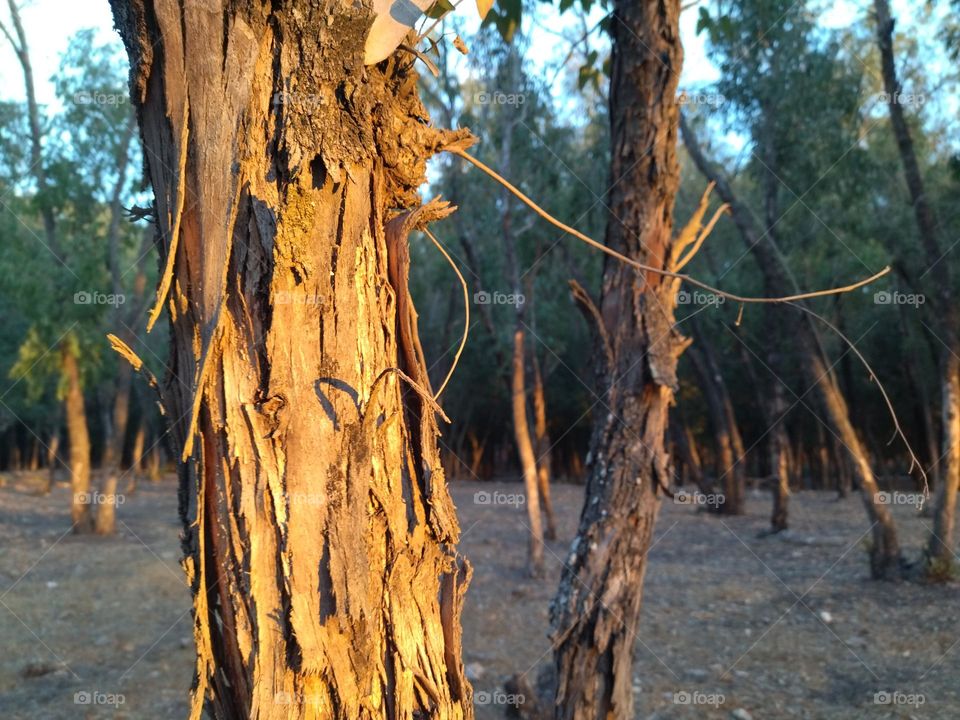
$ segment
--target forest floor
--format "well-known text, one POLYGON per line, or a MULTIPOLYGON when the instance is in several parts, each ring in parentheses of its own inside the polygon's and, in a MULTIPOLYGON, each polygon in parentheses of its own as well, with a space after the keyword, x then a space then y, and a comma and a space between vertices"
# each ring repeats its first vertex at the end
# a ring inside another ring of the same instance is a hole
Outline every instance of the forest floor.
MULTIPOLYGON (((836 719, 853 718, 960 718, 960 594, 957 586, 874 583, 867 578, 865 516, 858 498, 837 501, 828 493, 800 492, 792 498, 792 528, 786 536, 757 538, 767 524, 769 495, 752 491, 746 516, 728 518, 699 513, 692 506, 663 503, 647 575, 635 670, 638 718, 836 719)), ((0 716, 3 720, 94 719, 183 720, 192 672, 190 602, 180 569, 174 481, 143 484, 118 508, 118 535, 106 539, 69 535, 69 489, 60 485, 48 497, 38 497, 26 478, 8 478, 0 493, 0 716)), ((508 483, 456 483, 451 487, 464 530, 461 549, 476 568, 463 616, 465 660, 474 685, 479 720, 503 717, 503 682, 513 673, 526 673, 532 683, 549 658, 548 607, 578 518, 583 488, 564 484, 554 489, 561 539, 548 545, 546 579, 532 580, 524 576, 525 516, 523 507, 477 502, 475 492, 520 493, 520 485, 508 483)), ((916 555, 930 523, 906 507, 895 507, 905 548, 916 555)))

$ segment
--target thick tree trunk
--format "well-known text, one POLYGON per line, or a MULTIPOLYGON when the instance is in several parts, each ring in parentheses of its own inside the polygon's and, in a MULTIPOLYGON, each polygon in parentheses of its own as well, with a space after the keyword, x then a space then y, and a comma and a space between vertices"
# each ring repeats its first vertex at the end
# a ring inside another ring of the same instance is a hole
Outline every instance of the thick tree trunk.
POLYGON ((544 570, 544 552, 543 533, 539 500, 537 465, 533 447, 527 414, 525 379, 524 332, 521 328, 516 328, 514 335, 514 346, 512 380, 512 410, 515 439, 518 451, 526 495, 526 505, 529 524, 528 571, 532 577, 540 577, 544 570))
MULTIPOLYGON (((632 672, 646 561, 659 505, 658 488, 671 484, 665 441, 669 411, 676 389, 676 363, 686 343, 673 327, 677 283, 650 273, 644 274, 606 257, 601 305, 602 322, 612 342, 609 355, 598 351, 605 411, 598 414, 593 435, 585 501, 578 530, 551 609, 557 677, 555 716, 566 720, 633 720, 632 672)), ((680 180, 676 153, 678 110, 676 99, 683 54, 678 29, 680 2, 617 0, 613 4, 611 98, 611 216, 618 219, 607 226, 607 245, 643 263, 666 268, 671 254, 674 196, 680 180)))
POLYGON ((92 497, 90 492, 91 450, 81 379, 73 344, 69 341, 64 343, 61 349, 62 371, 66 381, 65 412, 69 449, 69 455, 72 496, 71 513, 74 533, 88 533, 94 528, 91 512, 92 497))
POLYGON ((472 718, 471 690, 462 668, 459 614, 469 570, 454 551, 459 530, 439 459, 435 411, 407 285, 409 230, 447 213, 441 203, 417 210, 427 157, 449 143, 468 144, 468 135, 433 129, 418 98, 411 57, 402 55, 368 69, 362 65, 370 11, 338 2, 245 4, 164 0, 112 1, 114 14, 133 64, 132 80, 157 206, 160 252, 174 267, 169 290, 173 374, 163 386, 163 399, 178 448, 188 458, 180 466, 184 566, 193 591, 196 675, 191 717, 264 719, 472 718))
POLYGON ((552 458, 550 438, 548 432, 545 390, 539 361, 536 353, 533 349, 530 354, 533 371, 533 392, 532 396, 533 404, 537 466, 538 487, 540 503, 546 520, 545 539, 553 541, 557 538, 556 524, 551 496, 551 488, 552 458))

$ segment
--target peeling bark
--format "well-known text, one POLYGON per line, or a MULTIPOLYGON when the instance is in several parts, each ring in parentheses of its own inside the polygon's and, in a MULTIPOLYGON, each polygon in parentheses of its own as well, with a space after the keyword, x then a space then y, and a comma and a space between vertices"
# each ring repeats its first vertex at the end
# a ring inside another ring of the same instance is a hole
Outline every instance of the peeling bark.
MULTIPOLYGON (((591 444, 585 502, 576 539, 570 551, 551 611, 557 680, 554 714, 558 720, 627 720, 633 718, 632 670, 647 557, 659 506, 658 487, 670 485, 665 436, 677 384, 676 363, 686 344, 673 325, 678 282, 649 273, 641 273, 607 257, 605 261, 600 315, 611 342, 609 364, 600 387, 606 411, 597 418, 591 444)), ((611 170, 610 213, 616 219, 607 226, 606 245, 643 263, 664 268, 669 261, 672 241, 674 197, 680 181, 676 155, 678 112, 676 97, 682 58, 679 28, 680 1, 644 2, 617 0, 613 4, 611 98, 611 170)), ((606 351, 598 351, 597 364, 607 364, 606 351)))
POLYGON ((369 10, 336 2, 254 4, 163 0, 112 1, 113 11, 132 62, 131 82, 156 199, 159 255, 168 272, 172 352, 163 398, 178 450, 188 456, 179 466, 184 565, 193 593, 197 661, 191 717, 260 719, 472 718, 471 690, 462 670, 459 615, 470 570, 454 549, 459 530, 439 459, 435 411, 406 282, 409 230, 438 216, 421 210, 416 191, 423 181, 426 158, 449 144, 468 145, 469 135, 435 130, 418 99, 411 59, 401 56, 364 69, 362 48, 371 17, 369 10))

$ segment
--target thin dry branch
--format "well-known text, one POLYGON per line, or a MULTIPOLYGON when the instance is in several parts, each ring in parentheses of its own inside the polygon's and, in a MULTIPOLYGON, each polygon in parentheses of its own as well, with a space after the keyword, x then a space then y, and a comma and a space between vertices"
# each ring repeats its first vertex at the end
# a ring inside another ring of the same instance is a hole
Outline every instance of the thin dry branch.
POLYGON ((892 419, 895 429, 894 435, 890 442, 898 436, 902 439, 910 457, 911 463, 908 473, 916 466, 924 480, 924 497, 929 499, 929 487, 928 478, 922 464, 914 452, 902 429, 896 412, 885 388, 867 360, 857 347, 854 342, 824 317, 800 304, 792 302, 786 303, 815 318, 824 324, 842 340, 858 358, 868 372, 871 379, 876 382, 892 419))
POLYGON ((458 364, 468 338, 470 325, 470 314, 469 291, 467 283, 461 272, 453 260, 429 229, 423 228, 424 234, 432 241, 454 270, 461 284, 463 292, 465 315, 464 329, 460 344, 454 357, 453 362, 444 380, 439 389, 433 397, 437 401, 449 382, 458 364))
POLYGON ((717 296, 741 303, 767 303, 780 304, 818 297, 847 293, 869 284, 889 273, 891 269, 888 265, 879 272, 865 279, 846 286, 780 297, 745 297, 716 288, 689 275, 659 268, 638 262, 608 247, 558 220, 544 210, 526 195, 489 167, 463 150, 451 147, 450 152, 463 158, 501 184, 546 221, 594 248, 628 265, 647 272, 684 281, 717 296))

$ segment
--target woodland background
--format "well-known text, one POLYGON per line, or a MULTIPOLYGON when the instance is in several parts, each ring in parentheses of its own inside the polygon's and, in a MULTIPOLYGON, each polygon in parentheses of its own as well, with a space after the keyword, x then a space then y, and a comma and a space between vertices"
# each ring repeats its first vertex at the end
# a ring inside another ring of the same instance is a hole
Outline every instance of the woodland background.
MULTIPOLYGON (((941 358, 949 344, 931 298, 960 288, 960 135, 958 98, 959 8, 944 1, 895 6, 897 63, 906 114, 943 251, 936 263, 923 251, 893 129, 869 4, 846 3, 850 24, 827 23, 827 2, 698 2, 689 8, 688 59, 706 56, 715 70, 683 86, 682 183, 674 213, 681 223, 696 211, 711 174, 728 188, 785 270, 787 285, 773 284, 732 217, 723 214, 686 273, 732 292, 754 296, 842 286, 891 266, 893 272, 865 288, 809 303, 826 322, 817 338, 885 497, 904 530, 904 556, 918 562, 931 525, 922 507, 943 481, 941 358), (881 384, 898 416, 904 439, 897 438, 881 384)), ((1 563, 10 644, 34 649, 6 665, 0 695, 18 713, 37 701, 25 677, 84 691, 52 639, 70 631, 41 610, 67 612, 59 600, 30 600, 66 581, 72 562, 123 560, 80 591, 93 598, 130 577, 144 593, 160 582, 163 607, 189 607, 154 563, 175 573, 172 454, 150 390, 109 347, 108 332, 122 338, 160 376, 168 360, 166 322, 144 332, 158 276, 138 134, 128 97, 127 67, 121 44, 98 28, 66 38, 56 74, 27 80, 54 90, 49 101, 10 92, 0 106, 0 504, 11 551, 1 563), (78 467, 90 474, 86 500, 71 503, 66 483, 78 467), (87 527, 108 539, 63 539, 69 529, 87 527)), ((821 647, 798 628, 801 673, 816 676, 819 656, 839 662, 838 674, 810 697, 792 696, 774 678, 740 677, 744 702, 719 706, 725 714, 751 705, 759 718, 851 712, 874 691, 910 688, 877 679, 850 680, 864 669, 843 653, 880 653, 889 671, 938 669, 919 717, 947 717, 957 698, 948 685, 958 608, 951 569, 944 587, 864 590, 868 568, 860 534, 868 529, 858 502, 850 449, 833 430, 801 360, 810 349, 800 310, 746 306, 685 286, 678 302, 678 328, 695 342, 680 361, 680 389, 669 427, 676 485, 694 494, 670 502, 660 525, 677 544, 653 550, 650 634, 658 636, 671 611, 712 614, 728 578, 749 589, 765 584, 764 571, 794 580, 780 565, 802 551, 801 586, 836 567, 842 577, 813 614, 825 628, 821 647), (870 599, 847 616, 861 625, 881 613, 888 628, 918 618, 917 646, 937 646, 921 662, 887 629, 866 641, 860 627, 833 635, 831 607, 867 592, 870 599), (763 545, 779 477, 770 447, 774 437, 787 438, 782 454, 794 510, 772 520, 781 537, 763 545), (700 585, 687 572, 706 572, 715 585, 700 585)), ((441 402, 452 423, 443 429, 442 452, 479 570, 474 603, 465 611, 468 639, 519 633, 522 645, 545 648, 545 605, 576 522, 593 419, 602 411, 594 376, 597 341, 570 285, 598 297, 603 257, 535 215, 490 179, 455 157, 434 159, 424 197, 440 194, 460 208, 435 234, 466 280, 469 337, 441 402), (523 558, 528 530, 514 407, 518 332, 529 441, 544 488, 553 483, 556 506, 546 520, 548 581, 528 579, 523 558), (522 632, 503 621, 510 611, 521 619, 522 632)), ((484 27, 447 19, 422 79, 423 100, 438 125, 470 128, 480 139, 472 152, 559 219, 600 240, 611 217, 604 200, 610 179, 606 17, 603 7, 561 1, 558 7, 500 5, 484 27), (461 36, 468 54, 454 48, 453 36, 461 36)), ((449 263, 425 235, 411 238, 411 282, 433 386, 441 386, 458 352, 465 321, 464 290, 449 263)), ((664 693, 722 691, 729 676, 681 655, 667 661, 668 675, 648 657, 651 685, 644 708, 655 713, 664 693)), ((527 648, 498 645, 480 652, 472 641, 477 686, 496 694, 527 648)), ((11 14, 3 14, 3 78, 23 87, 27 42, 49 49, 53 41, 19 34, 11 14)), ((102 647, 127 654, 149 649, 129 627, 102 647)), ((81 646, 97 647, 105 624, 84 620, 81 646)), ((130 717, 147 717, 149 702, 140 697, 125 708, 130 717)), ((694 653, 699 638, 688 627, 680 644, 694 653)), ((773 654, 765 660, 786 674, 790 659, 773 654)), ((184 668, 157 670, 157 688, 184 668)), ((674 641, 668 633, 650 645, 657 654, 674 641)), ((179 700, 169 700, 164 711, 178 717, 179 700)), ((725 200, 715 191, 706 218, 725 200)), ((673 698, 661 712, 684 713, 673 698)), ((310 103, 294 94, 277 102, 310 103)))

